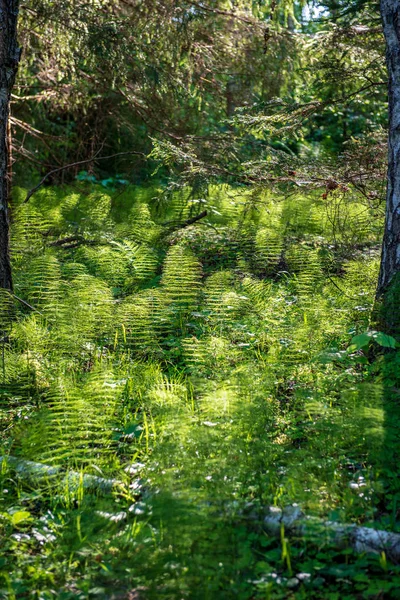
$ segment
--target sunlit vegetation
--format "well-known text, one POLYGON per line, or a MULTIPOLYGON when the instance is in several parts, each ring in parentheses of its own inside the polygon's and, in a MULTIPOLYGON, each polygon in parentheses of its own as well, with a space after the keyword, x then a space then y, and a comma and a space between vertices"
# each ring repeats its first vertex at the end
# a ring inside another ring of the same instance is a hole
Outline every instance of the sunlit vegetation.
POLYGON ((398 496, 396 475, 399 408, 391 390, 397 386, 397 355, 385 337, 361 337, 369 325, 377 275, 382 219, 371 219, 363 198, 336 190, 325 199, 319 194, 284 197, 220 185, 210 187, 206 199, 182 191, 165 200, 161 187, 129 187, 122 192, 107 193, 97 185, 69 189, 45 188, 24 205, 25 191, 18 190, 12 241, 15 295, 26 303, 2 294, 1 370, 2 464, 1 473, 2 593, 5 597, 72 598, 102 597, 185 598, 317 598, 372 597, 381 590, 394 591, 400 582, 400 573, 381 556, 354 555, 347 549, 336 549, 323 539, 268 538, 261 525, 267 506, 298 503, 309 513, 340 522, 352 522, 387 529, 395 526, 398 496), (88 485, 87 475, 115 481, 112 491, 88 485), (183 228, 199 201, 208 212, 207 217, 183 228), (27 460, 55 468, 40 475, 27 460), (374 348, 389 346, 388 353, 374 360, 374 348), (357 249, 352 255, 342 253, 350 238, 357 249), (332 218, 340 201, 340 219, 332 218))
POLYGON ((398 31, 398 7, 394 0, 381 0, 384 32, 377 4, 367 0, 326 0, 318 3, 278 0, 7 0, 0 12, 0 550, 0 598, 15 600, 382 600, 400 598, 400 487, 398 474, 400 423, 400 176, 398 31))

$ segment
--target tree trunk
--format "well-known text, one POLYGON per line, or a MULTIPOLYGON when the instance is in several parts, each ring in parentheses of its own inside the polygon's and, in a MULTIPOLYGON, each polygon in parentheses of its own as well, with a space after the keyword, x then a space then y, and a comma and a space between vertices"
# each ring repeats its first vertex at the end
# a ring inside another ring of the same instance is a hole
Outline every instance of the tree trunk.
POLYGON ((0 287, 12 290, 12 279, 9 249, 9 223, 8 204, 9 184, 8 180, 9 172, 8 131, 9 111, 11 91, 14 83, 20 57, 20 49, 17 43, 17 27, 19 0, 0 0, 0 287))
POLYGON ((386 58, 389 80, 389 124, 387 189, 385 230, 382 248, 381 263, 378 285, 378 296, 385 291, 393 276, 400 271, 400 4, 399 0, 381 0, 381 13, 386 44, 386 58))

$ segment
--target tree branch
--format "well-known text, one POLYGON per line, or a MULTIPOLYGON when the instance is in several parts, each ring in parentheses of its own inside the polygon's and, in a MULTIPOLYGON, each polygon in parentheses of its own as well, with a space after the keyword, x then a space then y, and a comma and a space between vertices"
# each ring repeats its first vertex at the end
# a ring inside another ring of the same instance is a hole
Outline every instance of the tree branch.
POLYGON ((219 9, 207 6, 204 5, 198 2, 188 0, 188 4, 189 4, 201 10, 215 14, 217 14, 228 17, 233 18, 246 24, 251 24, 249 25, 255 26, 261 29, 265 29, 265 24, 261 23, 255 19, 244 17, 229 11, 219 9))
POLYGON ((12 297, 14 298, 21 303, 32 310, 33 311, 38 313, 43 316, 43 313, 34 307, 26 301, 21 298, 15 294, 13 293, 11 293, 12 297))
POLYGON ((89 240, 80 235, 71 236, 54 241, 48 244, 51 247, 59 247, 66 250, 69 249, 74 249, 81 245, 88 245, 92 246, 99 245, 107 245, 109 242, 103 242, 100 240, 89 240))
POLYGON ((87 159, 73 163, 71 163, 55 169, 47 173, 37 185, 29 191, 23 203, 27 203, 32 196, 36 193, 48 178, 57 173, 67 169, 86 164, 100 160, 105 160, 120 156, 137 155, 142 157, 146 157, 145 153, 134 151, 129 151, 127 152, 122 152, 113 154, 108 156, 100 157, 95 156, 89 159, 87 159))
POLYGON ((193 217, 188 219, 181 224, 176 226, 175 229, 182 229, 187 227, 193 224, 207 216, 208 212, 209 211, 205 210, 193 217))

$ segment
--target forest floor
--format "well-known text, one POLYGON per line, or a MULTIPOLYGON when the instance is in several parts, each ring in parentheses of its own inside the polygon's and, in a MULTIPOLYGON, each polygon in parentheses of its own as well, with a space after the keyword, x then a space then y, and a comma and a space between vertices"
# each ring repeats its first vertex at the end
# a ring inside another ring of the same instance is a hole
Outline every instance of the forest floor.
POLYGON ((6 598, 104 598, 192 600, 310 598, 400 598, 400 570, 384 553, 356 555, 349 547, 337 549, 327 537, 295 538, 283 531, 278 539, 268 536, 262 522, 269 506, 285 507, 296 502, 309 516, 400 532, 399 509, 400 355, 392 338, 376 332, 367 334, 374 300, 382 220, 381 210, 365 206, 361 198, 335 192, 324 198, 316 195, 279 198, 246 188, 211 187, 206 198, 197 198, 187 190, 169 194, 155 186, 107 192, 99 186, 75 188, 45 188, 24 204, 25 190, 15 190, 12 240, 15 298, 4 292, 0 297, 0 379, 1 455, 12 459, 1 461, 0 596, 6 598), (117 481, 112 490, 99 489, 87 475, 117 481), (57 468, 44 475, 26 460, 57 468), (190 226, 187 220, 205 209, 208 215, 190 226))

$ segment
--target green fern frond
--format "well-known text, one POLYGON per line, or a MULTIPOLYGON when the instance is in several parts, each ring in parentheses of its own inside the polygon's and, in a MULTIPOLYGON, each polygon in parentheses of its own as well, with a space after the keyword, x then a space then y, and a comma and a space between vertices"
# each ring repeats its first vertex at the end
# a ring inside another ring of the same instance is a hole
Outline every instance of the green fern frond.
POLYGON ((185 311, 198 305, 201 280, 201 266, 196 257, 187 249, 178 245, 171 248, 168 252, 164 262, 161 282, 163 298, 167 307, 171 310, 185 311))
POLYGON ((77 385, 74 381, 62 377, 55 382, 42 407, 31 419, 28 428, 24 427, 17 428, 15 452, 20 456, 49 464, 57 464, 79 469, 94 464, 102 467, 107 456, 112 452, 113 438, 112 422, 115 416, 116 404, 123 385, 118 383, 108 371, 96 368, 86 379, 82 385, 77 385))

